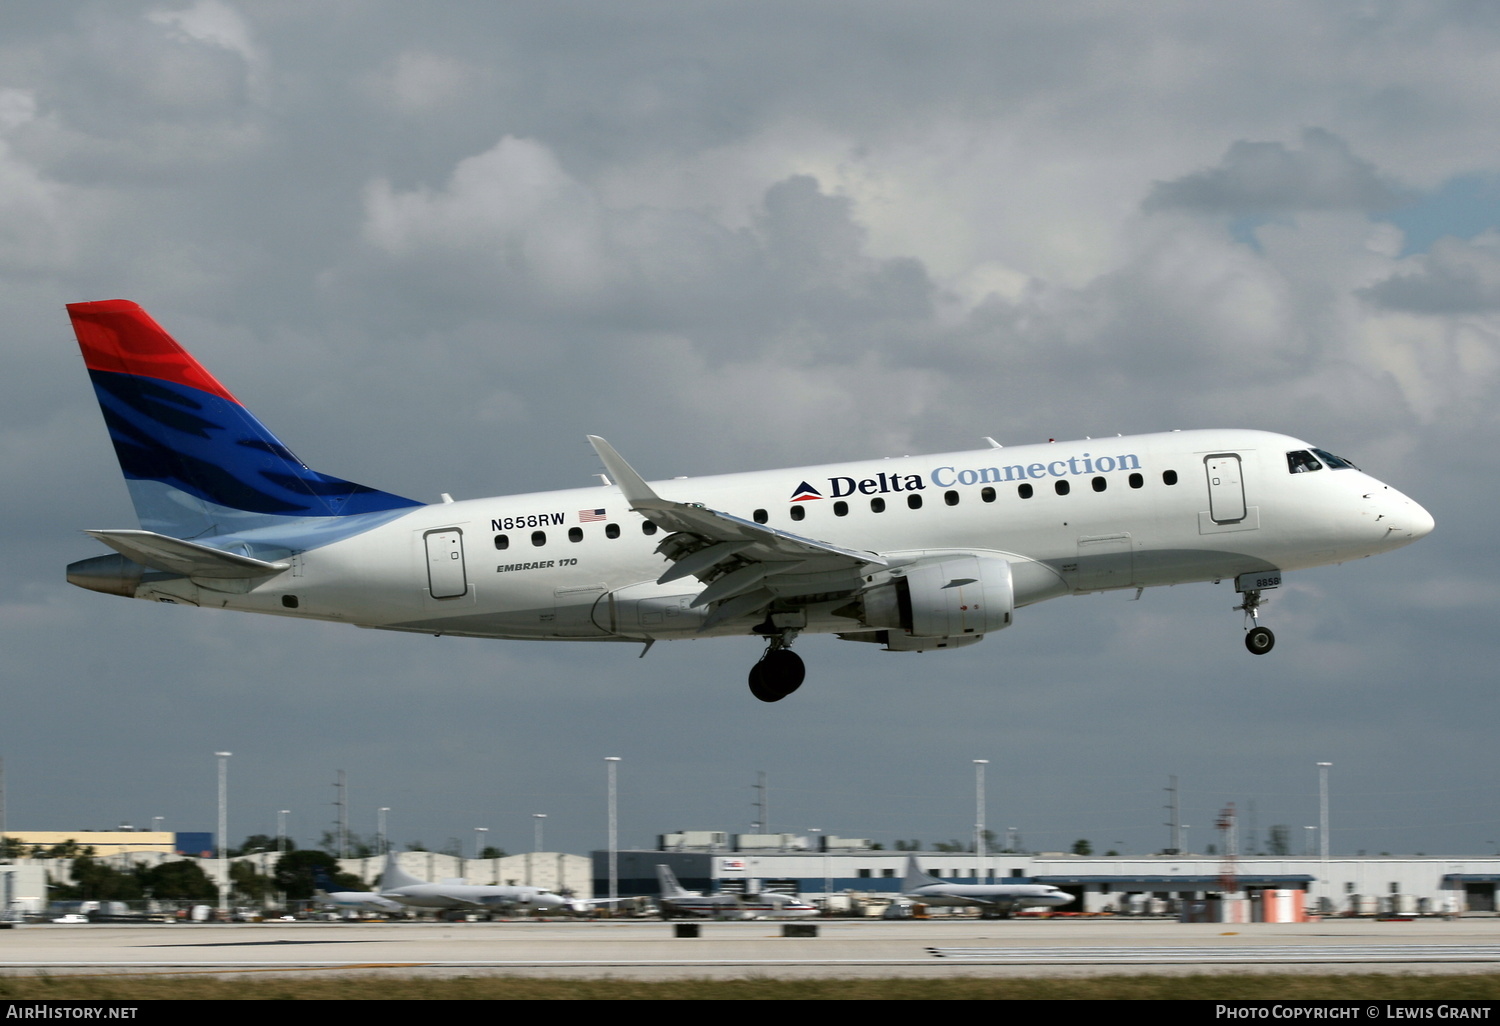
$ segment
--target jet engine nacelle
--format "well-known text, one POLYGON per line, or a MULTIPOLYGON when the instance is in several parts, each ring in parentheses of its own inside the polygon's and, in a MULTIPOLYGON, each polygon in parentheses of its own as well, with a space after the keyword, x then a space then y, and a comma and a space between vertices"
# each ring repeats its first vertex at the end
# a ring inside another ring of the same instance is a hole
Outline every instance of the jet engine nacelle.
POLYGON ((1010 626, 1014 609, 1014 588, 1009 561, 985 556, 956 556, 912 565, 863 593, 863 620, 868 626, 902 630, 915 638, 959 639, 978 636, 1010 626))

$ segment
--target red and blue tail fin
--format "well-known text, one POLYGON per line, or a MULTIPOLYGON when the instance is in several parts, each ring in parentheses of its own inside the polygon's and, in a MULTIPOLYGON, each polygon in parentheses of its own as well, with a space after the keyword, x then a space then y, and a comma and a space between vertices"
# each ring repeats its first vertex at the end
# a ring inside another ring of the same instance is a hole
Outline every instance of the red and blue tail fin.
POLYGON ((143 528, 180 538, 212 536, 288 523, 288 518, 330 518, 391 511, 423 505, 415 501, 313 471, 271 434, 250 412, 136 303, 120 300, 70 304, 67 308, 132 498, 143 528))

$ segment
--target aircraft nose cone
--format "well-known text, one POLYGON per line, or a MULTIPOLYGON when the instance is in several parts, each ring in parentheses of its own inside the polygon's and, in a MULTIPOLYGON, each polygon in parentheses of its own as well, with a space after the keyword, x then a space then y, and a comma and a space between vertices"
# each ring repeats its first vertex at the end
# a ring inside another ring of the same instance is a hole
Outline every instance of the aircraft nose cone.
POLYGON ((1393 500, 1385 517, 1395 532, 1393 540, 1397 540, 1403 545, 1419 539, 1432 532, 1435 526, 1435 521, 1431 514, 1419 504, 1403 495, 1398 493, 1392 496, 1393 500))
POLYGON ((1410 510, 1407 518, 1410 525, 1409 529, 1413 539, 1419 539, 1432 532, 1435 526, 1435 520, 1427 510, 1414 502, 1410 502, 1410 510))

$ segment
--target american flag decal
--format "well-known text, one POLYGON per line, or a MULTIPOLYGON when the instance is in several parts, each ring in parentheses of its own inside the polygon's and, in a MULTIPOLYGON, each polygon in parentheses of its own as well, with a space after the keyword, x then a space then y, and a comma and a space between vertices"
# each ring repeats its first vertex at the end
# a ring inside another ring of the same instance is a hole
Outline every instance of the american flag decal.
POLYGON ((581 523, 597 522, 607 519, 605 508, 597 508, 599 509, 583 510, 578 511, 578 518, 581 523))

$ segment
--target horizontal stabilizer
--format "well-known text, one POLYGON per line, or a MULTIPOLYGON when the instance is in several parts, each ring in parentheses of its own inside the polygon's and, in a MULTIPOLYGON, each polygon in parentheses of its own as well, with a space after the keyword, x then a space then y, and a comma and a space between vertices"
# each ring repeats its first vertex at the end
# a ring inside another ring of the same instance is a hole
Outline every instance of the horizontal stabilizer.
POLYGON ((291 563, 265 561, 212 548, 204 545, 143 530, 90 530, 85 532, 132 560, 155 570, 191 577, 215 579, 249 579, 273 576, 291 568, 291 563))

